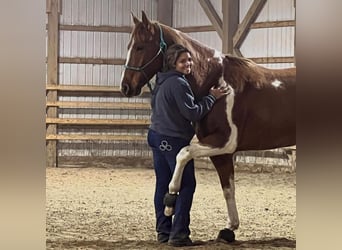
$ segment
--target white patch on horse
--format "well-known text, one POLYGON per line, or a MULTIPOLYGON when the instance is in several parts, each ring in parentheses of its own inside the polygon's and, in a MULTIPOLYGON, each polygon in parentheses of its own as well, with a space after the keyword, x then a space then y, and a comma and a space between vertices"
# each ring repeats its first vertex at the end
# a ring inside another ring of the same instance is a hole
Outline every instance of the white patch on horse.
POLYGON ((218 61, 221 65, 223 62, 223 57, 221 52, 217 50, 214 50, 214 53, 213 58, 219 59, 218 60, 218 61))
POLYGON ((169 184, 169 193, 176 193, 180 190, 181 180, 184 168, 187 162, 192 159, 195 158, 205 157, 219 155, 235 152, 237 145, 237 137, 238 133, 237 128, 232 119, 232 110, 234 105, 234 101, 235 93, 232 87, 224 81, 222 75, 219 81, 220 86, 227 86, 231 93, 227 95, 226 100, 227 105, 226 109, 226 113, 228 122, 231 129, 231 133, 227 142, 223 147, 219 148, 208 146, 202 145, 199 143, 194 143, 181 149, 177 156, 175 171, 171 180, 169 184))
POLYGON ((227 221, 227 228, 231 230, 235 230, 238 229, 239 225, 239 219, 236 205, 235 194, 235 187, 234 178, 232 175, 230 178, 230 188, 226 187, 221 190, 223 190, 223 194, 226 202, 228 214, 227 221))
POLYGON ((176 194, 180 190, 181 182, 182 177, 184 168, 188 161, 190 161, 192 158, 190 153, 189 155, 189 146, 186 146, 181 149, 177 155, 176 160, 176 165, 175 170, 173 174, 171 182, 169 184, 169 193, 172 194, 176 194))
POLYGON ((282 86, 280 85, 284 83, 282 82, 277 79, 275 80, 271 83, 275 88, 278 88, 282 86))
MULTIPOLYGON (((229 88, 230 87, 228 83, 224 80, 222 76, 219 78, 219 82, 218 86, 221 87, 228 87, 229 88)), ((232 92, 232 88, 230 88, 231 93, 232 92)))
MULTIPOLYGON (((130 58, 132 49, 133 48, 134 40, 133 38, 130 48, 128 50, 126 60, 125 65, 128 65, 128 62, 130 58)), ((121 78, 121 82, 123 82, 123 80, 126 69, 125 68, 122 72, 121 78)))
POLYGON ((191 144, 189 149, 191 154, 192 158, 196 158, 203 157, 212 156, 235 152, 237 145, 237 137, 238 133, 236 125, 233 123, 232 116, 232 110, 234 105, 234 101, 235 93, 232 87, 224 81, 223 77, 221 77, 219 83, 220 86, 226 86, 230 89, 230 94, 227 95, 226 100, 227 105, 226 110, 226 114, 229 126, 230 126, 231 132, 229 138, 227 142, 224 146, 220 148, 216 148, 208 146, 201 145, 200 143, 191 144))

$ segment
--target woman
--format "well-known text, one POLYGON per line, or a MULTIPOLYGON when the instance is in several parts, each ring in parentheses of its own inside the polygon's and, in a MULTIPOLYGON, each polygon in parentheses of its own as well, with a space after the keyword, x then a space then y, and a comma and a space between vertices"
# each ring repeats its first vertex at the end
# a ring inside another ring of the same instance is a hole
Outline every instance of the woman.
POLYGON ((180 190, 176 201, 174 217, 164 215, 164 207, 163 200, 164 196, 168 191, 168 185, 171 180, 175 167, 177 153, 185 146, 189 144, 195 133, 192 125, 203 118, 212 108, 216 100, 228 94, 226 88, 222 89, 214 88, 210 89, 210 93, 198 102, 195 101, 194 95, 185 76, 191 73, 191 68, 193 63, 190 51, 181 45, 176 44, 171 46, 166 53, 166 64, 168 71, 163 73, 159 72, 157 76, 156 86, 153 92, 151 104, 152 108, 151 124, 148 134, 148 143, 152 150, 153 154, 154 167, 156 176, 156 186, 154 200, 156 219, 156 230, 158 234, 157 239, 160 243, 167 243, 173 246, 185 246, 192 245, 189 226, 190 222, 190 211, 192 204, 196 183, 194 169, 194 160, 188 162, 184 169, 180 190))

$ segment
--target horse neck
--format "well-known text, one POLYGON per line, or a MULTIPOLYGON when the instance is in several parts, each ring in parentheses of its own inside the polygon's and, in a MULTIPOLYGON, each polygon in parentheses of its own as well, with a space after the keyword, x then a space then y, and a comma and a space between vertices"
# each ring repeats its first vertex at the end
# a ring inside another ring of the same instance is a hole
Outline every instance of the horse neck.
POLYGON ((208 94, 210 88, 213 86, 218 84, 218 80, 222 73, 222 63, 220 63, 220 59, 214 57, 215 50, 207 47, 184 33, 167 26, 162 25, 166 42, 170 46, 173 44, 177 43, 182 45, 189 49, 191 52, 194 63, 193 70, 193 74, 186 76, 196 97, 201 97, 208 94))

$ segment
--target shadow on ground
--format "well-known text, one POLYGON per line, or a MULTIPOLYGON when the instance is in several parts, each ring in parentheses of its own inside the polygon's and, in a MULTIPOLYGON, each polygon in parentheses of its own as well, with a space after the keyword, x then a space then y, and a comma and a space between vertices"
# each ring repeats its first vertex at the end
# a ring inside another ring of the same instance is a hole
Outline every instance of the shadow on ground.
MULTIPOLYGON (((154 241, 119 241, 115 242, 98 240, 92 241, 53 241, 47 240, 47 249, 99 249, 103 250, 116 249, 128 249, 132 250, 137 249, 144 249, 148 250, 153 249, 175 249, 165 244, 160 244, 154 241)), ((203 241, 195 241, 196 246, 177 248, 178 249, 212 249, 219 250, 223 249, 244 250, 249 249, 278 250, 282 249, 283 250, 296 249, 296 241, 283 238, 272 238, 270 239, 263 239, 243 241, 237 241, 233 243, 229 244, 223 242, 219 242, 215 240, 203 241)))

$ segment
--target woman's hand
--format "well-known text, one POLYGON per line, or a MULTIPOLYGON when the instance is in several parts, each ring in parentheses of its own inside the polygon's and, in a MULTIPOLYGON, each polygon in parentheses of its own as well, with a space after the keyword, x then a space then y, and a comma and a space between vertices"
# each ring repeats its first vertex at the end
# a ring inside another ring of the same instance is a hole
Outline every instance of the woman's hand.
POLYGON ((216 99, 217 100, 224 96, 228 95, 230 93, 230 89, 227 87, 221 87, 215 88, 214 86, 210 89, 209 93, 215 97, 216 99))

